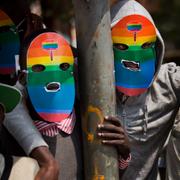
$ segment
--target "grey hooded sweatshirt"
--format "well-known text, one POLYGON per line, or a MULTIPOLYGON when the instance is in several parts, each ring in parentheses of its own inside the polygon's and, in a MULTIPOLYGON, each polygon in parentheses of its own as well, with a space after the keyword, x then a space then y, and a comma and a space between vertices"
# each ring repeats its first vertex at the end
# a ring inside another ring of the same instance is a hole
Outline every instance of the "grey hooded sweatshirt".
POLYGON ((23 87, 18 81, 14 87, 20 90, 22 94, 22 98, 18 105, 17 105, 13 111, 5 114, 5 118, 3 124, 16 140, 23 149, 26 154, 29 156, 33 149, 34 149, 41 146, 45 146, 48 147, 47 143, 44 141, 39 131, 38 131, 33 123, 28 111, 25 101, 26 97, 24 89, 24 85, 23 87))
MULTIPOLYGON (((166 144, 171 133, 172 128, 175 120, 174 120, 180 105, 180 67, 176 66, 176 64, 172 63, 161 65, 163 60, 164 52, 164 45, 163 41, 159 32, 156 27, 157 38, 158 37, 156 49, 157 57, 157 62, 156 73, 154 77, 154 81, 148 90, 144 93, 138 96, 127 97, 125 102, 117 98, 117 112, 121 119, 121 122, 125 129, 128 135, 131 144, 131 148, 132 160, 129 165, 123 176, 122 180, 155 180, 157 175, 157 167, 158 157, 162 151, 166 144)), ((133 0, 124 0, 117 3, 112 9, 111 13, 112 23, 112 27, 120 20, 124 17, 130 15, 135 14, 142 15, 146 17, 154 24, 152 18, 145 8, 140 5, 140 4, 133 0)))

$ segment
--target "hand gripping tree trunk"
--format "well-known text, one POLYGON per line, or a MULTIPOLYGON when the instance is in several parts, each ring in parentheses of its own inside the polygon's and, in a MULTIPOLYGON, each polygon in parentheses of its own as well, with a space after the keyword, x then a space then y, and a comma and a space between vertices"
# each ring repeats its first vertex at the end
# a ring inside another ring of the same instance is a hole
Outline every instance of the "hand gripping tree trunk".
POLYGON ((77 43, 79 55, 78 62, 79 77, 80 93, 82 124, 84 147, 85 178, 87 180, 119 180, 117 154, 115 149, 111 147, 102 145, 101 142, 96 135, 97 124, 103 122, 105 115, 115 115, 115 103, 114 70, 114 65, 112 49, 112 44, 110 28, 110 23, 109 0, 73 0, 75 9, 77 38, 77 43))

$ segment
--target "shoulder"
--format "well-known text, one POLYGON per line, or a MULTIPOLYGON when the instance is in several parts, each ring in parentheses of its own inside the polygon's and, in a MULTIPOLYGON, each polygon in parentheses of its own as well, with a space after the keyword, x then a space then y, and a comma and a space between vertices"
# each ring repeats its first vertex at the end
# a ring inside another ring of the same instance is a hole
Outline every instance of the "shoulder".
POLYGON ((168 62, 170 63, 166 63, 161 66, 160 71, 166 71, 170 73, 173 73, 180 70, 180 66, 178 65, 174 62, 168 62))
POLYGON ((180 77, 180 66, 176 65, 176 63, 172 62, 171 63, 167 63, 162 65, 158 74, 157 79, 162 81, 166 81, 172 79, 179 79, 180 77))
POLYGON ((173 63, 167 63, 162 65, 158 74, 153 84, 154 90, 156 89, 156 91, 163 91, 164 93, 167 92, 167 94, 175 94, 178 98, 179 100, 180 93, 179 95, 180 87, 180 66, 179 66, 172 62, 173 63))

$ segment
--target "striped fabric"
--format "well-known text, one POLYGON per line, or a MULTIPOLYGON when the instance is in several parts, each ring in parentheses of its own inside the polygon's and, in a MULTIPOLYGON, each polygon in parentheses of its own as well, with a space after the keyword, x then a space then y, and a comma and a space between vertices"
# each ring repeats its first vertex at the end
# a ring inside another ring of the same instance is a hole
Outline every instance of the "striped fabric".
POLYGON ((68 134, 71 134, 73 130, 75 124, 76 116, 75 118, 75 113, 74 111, 68 116, 70 117, 66 118, 60 122, 55 122, 51 123, 44 121, 35 120, 34 123, 39 131, 40 131, 41 134, 47 136, 52 137, 56 136, 59 132, 60 131, 62 131, 68 134))
POLYGON ((128 167, 131 160, 131 154, 129 154, 128 158, 126 160, 121 157, 119 159, 119 169, 122 170, 126 169, 128 167))

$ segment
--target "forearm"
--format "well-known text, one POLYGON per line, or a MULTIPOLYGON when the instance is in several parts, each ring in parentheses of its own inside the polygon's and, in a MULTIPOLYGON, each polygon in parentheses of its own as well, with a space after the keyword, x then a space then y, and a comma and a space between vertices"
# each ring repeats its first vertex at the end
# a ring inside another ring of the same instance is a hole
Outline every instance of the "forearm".
POLYGON ((47 147, 41 146, 43 147, 38 147, 33 150, 30 154, 31 157, 37 160, 38 163, 40 167, 40 169, 37 174, 35 180, 50 180, 48 179, 54 180, 58 180, 59 170, 59 165, 52 155, 47 147))
POLYGON ((55 163, 56 163, 56 161, 51 153, 48 148, 49 147, 41 146, 39 147, 38 147, 32 150, 31 154, 30 152, 30 157, 31 157, 37 160, 40 167, 48 164, 49 165, 51 166, 52 165, 55 163))

